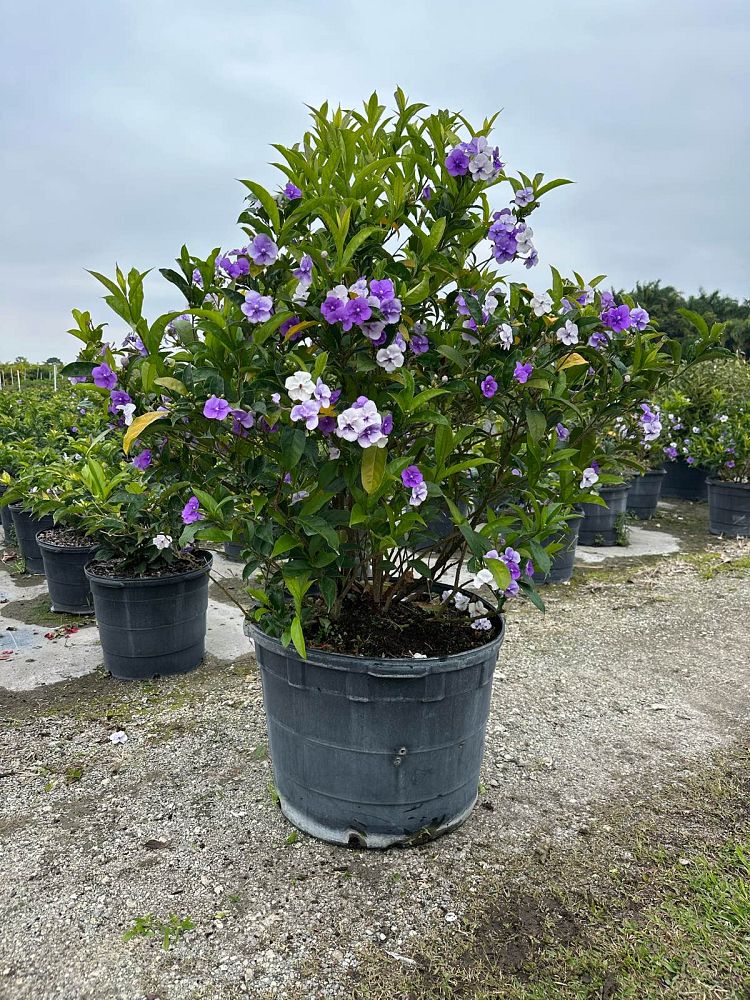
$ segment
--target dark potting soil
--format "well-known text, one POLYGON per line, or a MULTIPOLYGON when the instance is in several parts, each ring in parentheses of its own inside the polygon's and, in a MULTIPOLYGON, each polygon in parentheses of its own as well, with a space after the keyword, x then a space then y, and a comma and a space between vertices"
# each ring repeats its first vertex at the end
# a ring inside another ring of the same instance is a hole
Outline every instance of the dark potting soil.
POLYGON ((92 574, 97 577, 131 579, 145 579, 169 577, 193 571, 205 567, 208 561, 208 557, 202 554, 193 555, 187 554, 174 560, 170 563, 147 567, 144 571, 137 573, 123 569, 122 564, 115 560, 103 561, 92 563, 90 567, 92 574))
POLYGON ((332 622, 323 604, 319 616, 308 628, 309 645, 321 649, 342 654, 382 658, 410 658, 416 653, 429 657, 440 657, 463 652, 486 644, 497 636, 501 626, 498 618, 489 617, 494 626, 488 630, 473 629, 468 615, 446 605, 394 602, 386 614, 378 614, 370 594, 360 594, 346 600, 340 620, 332 622))
POLYGON ((70 528, 64 527, 56 527, 40 533, 38 537, 46 544, 62 547, 95 548, 97 544, 90 538, 70 528))

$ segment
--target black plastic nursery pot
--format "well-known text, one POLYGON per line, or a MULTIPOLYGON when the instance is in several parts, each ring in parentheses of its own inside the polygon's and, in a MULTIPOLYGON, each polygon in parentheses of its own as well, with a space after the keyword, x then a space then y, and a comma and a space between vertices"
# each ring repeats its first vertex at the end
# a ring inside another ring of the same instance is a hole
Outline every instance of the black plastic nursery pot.
POLYGON ((750 537, 750 483, 725 482, 714 478, 708 478, 709 529, 712 534, 724 534, 731 537, 750 537))
POLYGON ((38 519, 32 513, 25 511, 19 503, 10 505, 18 547, 25 562, 26 572, 40 575, 44 573, 42 554, 35 536, 41 531, 51 529, 54 525, 52 517, 48 515, 38 519))
POLYGON ((57 613, 80 614, 92 614, 94 609, 90 585, 84 570, 85 565, 90 562, 96 550, 97 545, 79 546, 69 546, 55 544, 40 537, 44 532, 40 532, 36 540, 42 556, 48 591, 52 602, 51 610, 57 613))
POLYGON ((541 585, 553 583, 567 583, 572 578, 581 522, 581 517, 570 521, 566 532, 546 539, 544 545, 554 542, 562 543, 563 547, 551 556, 552 562, 550 570, 538 581, 541 585))
MULTIPOLYGON (((12 516, 9 505, 0 506, 0 521, 3 530, 5 543, 9 543, 14 533, 12 516)), ((6 484, 0 484, 0 497, 7 491, 8 487, 6 484)))
POLYGON ((599 494, 608 506, 586 503, 581 504, 584 515, 580 522, 578 544, 597 546, 613 546, 618 544, 618 523, 626 512, 629 483, 618 485, 600 487, 599 494))
POLYGON ((140 680, 189 672, 202 663, 205 653, 206 615, 208 600, 208 575, 213 560, 209 553, 199 553, 206 559, 203 566, 186 572, 160 577, 112 577, 96 575, 96 563, 89 563, 84 570, 91 587, 103 654, 105 668, 116 678, 122 680, 140 680))
POLYGON ((707 469, 687 463, 684 459, 680 458, 672 462, 668 462, 665 467, 666 474, 663 483, 661 492, 663 497, 697 501, 705 501, 707 497, 707 478, 710 474, 707 469))
POLYGON ((223 542, 223 550, 227 559, 234 562, 241 562, 242 545, 234 542, 223 542))
POLYGON ((666 471, 662 470, 650 470, 643 474, 635 476, 630 482, 630 486, 627 498, 627 511, 634 516, 643 520, 647 520, 654 516, 661 493, 666 471))
POLYGON ((374 848, 420 843, 453 830, 466 820, 476 803, 487 719, 490 708, 493 673, 505 630, 482 647, 441 658, 372 658, 337 654, 311 648, 305 660, 247 621, 244 632, 253 639, 260 668, 274 774, 282 811, 294 826, 316 838, 336 844, 374 848))

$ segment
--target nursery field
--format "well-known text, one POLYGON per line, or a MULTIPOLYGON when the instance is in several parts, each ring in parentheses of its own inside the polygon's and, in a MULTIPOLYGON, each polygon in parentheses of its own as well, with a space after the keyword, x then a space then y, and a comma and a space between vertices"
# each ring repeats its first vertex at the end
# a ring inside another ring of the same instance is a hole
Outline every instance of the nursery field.
MULTIPOLYGON (((42 578, 19 575, 7 546, 0 576, 3 657, 0 661, 0 995, 15 998, 196 1000, 200 998, 393 998, 741 997, 750 981, 747 932, 750 762, 746 750, 750 689, 750 542, 708 536, 705 505, 668 500, 638 538, 654 536, 669 554, 634 557, 623 548, 592 564, 582 549, 571 584, 547 588, 545 616, 526 604, 513 607, 494 682, 478 808, 457 832, 421 847, 383 852, 343 850, 295 832, 277 808, 258 668, 240 626, 242 614, 215 583, 210 586, 206 661, 190 676, 121 684, 104 673, 93 620, 68 635, 49 608, 42 578)), ((243 593, 235 565, 216 552, 213 577, 232 593, 243 593)))

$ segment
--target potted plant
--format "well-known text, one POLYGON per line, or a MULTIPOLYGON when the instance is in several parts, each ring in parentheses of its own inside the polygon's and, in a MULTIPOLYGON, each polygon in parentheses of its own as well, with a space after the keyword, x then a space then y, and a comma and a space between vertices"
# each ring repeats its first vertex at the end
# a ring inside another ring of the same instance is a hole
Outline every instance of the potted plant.
MULTIPOLYGON (((398 91, 392 117, 374 94, 361 111, 317 109, 311 130, 295 148, 279 147, 286 184, 275 196, 254 181, 241 217, 247 245, 202 259, 183 249, 176 268, 161 271, 186 298, 186 306, 149 323, 142 315, 142 272, 103 277, 109 303, 131 326, 134 342, 108 355, 107 365, 134 400, 133 422, 123 440, 126 450, 159 442, 154 478, 186 468, 215 541, 234 537, 236 497, 248 505, 243 551, 255 609, 246 624, 259 658, 277 791, 285 814, 302 829, 329 841, 379 847, 434 837, 464 821, 476 799, 493 670, 504 636, 503 607, 519 593, 540 604, 532 576, 551 567, 544 540, 564 529, 575 507, 599 480, 592 463, 601 429, 679 370, 678 349, 648 327, 647 318, 605 300, 577 274, 567 281, 553 268, 551 289, 538 292, 503 278, 497 268, 517 259, 532 268, 538 260, 528 219, 544 195, 563 181, 507 173, 489 138, 494 118, 473 129, 460 114, 428 114, 398 91), (447 515, 452 528, 426 552, 415 547, 430 522, 447 515), (557 426, 575 417, 586 412, 561 448, 557 426), (490 201, 502 184, 511 202, 493 213, 490 201), (557 480, 554 498, 545 483, 557 480)), ((84 347, 71 373, 90 378, 103 345, 91 322, 77 322, 84 347)), ((708 335, 692 347, 695 358, 711 351, 708 335)))
POLYGON ((618 426, 619 433, 625 437, 632 449, 632 454, 644 471, 637 471, 630 481, 627 497, 627 512, 640 520, 647 520, 654 516, 660 496, 665 474, 660 443, 662 428, 661 412, 658 406, 645 402, 641 404, 637 418, 629 421, 623 419, 618 426))
POLYGON ((723 534, 733 537, 750 537, 750 408, 745 401, 733 405, 727 412, 717 414, 711 424, 704 427, 702 433, 694 439, 693 447, 698 461, 710 470, 708 481, 709 529, 712 534, 723 534))
MULTIPOLYGON (((710 426, 716 416, 743 403, 750 394, 750 364, 741 357, 732 356, 710 360, 707 364, 690 369, 676 379, 660 397, 664 428, 662 436, 662 449, 666 466, 666 475, 662 489, 662 496, 690 500, 706 500, 709 469, 701 466, 695 455, 700 448, 694 447, 704 428, 710 426)), ((692 321, 697 324, 701 317, 694 316, 692 321)))

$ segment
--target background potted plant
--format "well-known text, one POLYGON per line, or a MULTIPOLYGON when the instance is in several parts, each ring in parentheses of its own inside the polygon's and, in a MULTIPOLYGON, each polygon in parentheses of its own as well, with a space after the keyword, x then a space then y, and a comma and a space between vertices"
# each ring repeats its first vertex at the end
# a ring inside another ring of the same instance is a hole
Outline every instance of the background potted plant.
POLYGON ((666 473, 663 467, 663 457, 660 445, 662 433, 662 420, 659 407, 649 403, 641 403, 637 417, 632 417, 628 420, 622 419, 616 426, 615 432, 625 439, 631 451, 632 457, 636 460, 643 471, 638 471, 630 478, 627 499, 627 512, 640 520, 647 520, 654 516, 666 473))
POLYGON ((712 534, 725 534, 731 537, 750 537, 750 407, 746 401, 733 403, 726 412, 717 414, 711 423, 703 427, 701 434, 695 436, 692 445, 697 461, 711 471, 708 480, 709 526, 712 534))
POLYGON ((691 500, 707 500, 707 478, 710 470, 700 465, 693 443, 699 439, 704 427, 710 427, 716 416, 744 403, 750 396, 750 365, 743 357, 731 356, 711 360, 706 364, 690 369, 677 378, 659 398, 664 428, 661 445, 667 472, 662 489, 662 496, 691 500))
MULTIPOLYGON (((551 567, 544 540, 565 528, 576 505, 600 479, 592 464, 602 427, 646 397, 679 368, 679 348, 648 328, 648 317, 606 300, 577 274, 567 281, 553 268, 551 289, 541 293, 502 278, 497 268, 517 259, 532 267, 538 262, 528 218, 546 192, 564 182, 507 173, 489 137, 494 118, 474 129, 460 114, 425 114, 398 89, 392 116, 374 94, 360 111, 314 110, 312 128, 294 148, 278 146, 286 183, 277 195, 248 180, 249 200, 240 218, 248 244, 201 260, 183 248, 176 268, 161 271, 184 295, 187 305, 150 323, 142 315, 143 273, 96 275, 107 288, 107 301, 130 326, 129 343, 105 356, 108 368, 133 399, 134 413, 124 447, 154 445, 153 483, 187 469, 213 540, 234 538, 239 496, 248 513, 243 526, 245 571, 256 606, 248 624, 261 668, 276 784, 284 813, 299 827, 326 840, 381 846, 434 836, 464 821, 476 799, 492 674, 504 633, 503 604, 521 593, 540 605, 532 576, 551 567), (448 517, 452 528, 426 552, 415 546, 431 520, 448 517), (504 183, 511 203, 493 213, 488 193, 504 183), (581 414, 563 447, 556 429, 581 414), (544 483, 557 481, 553 502, 544 483)), ((85 345, 70 373, 91 378, 102 349, 100 331, 78 313, 76 332, 85 345)), ((710 351, 708 335, 691 347, 696 357, 710 351)))

